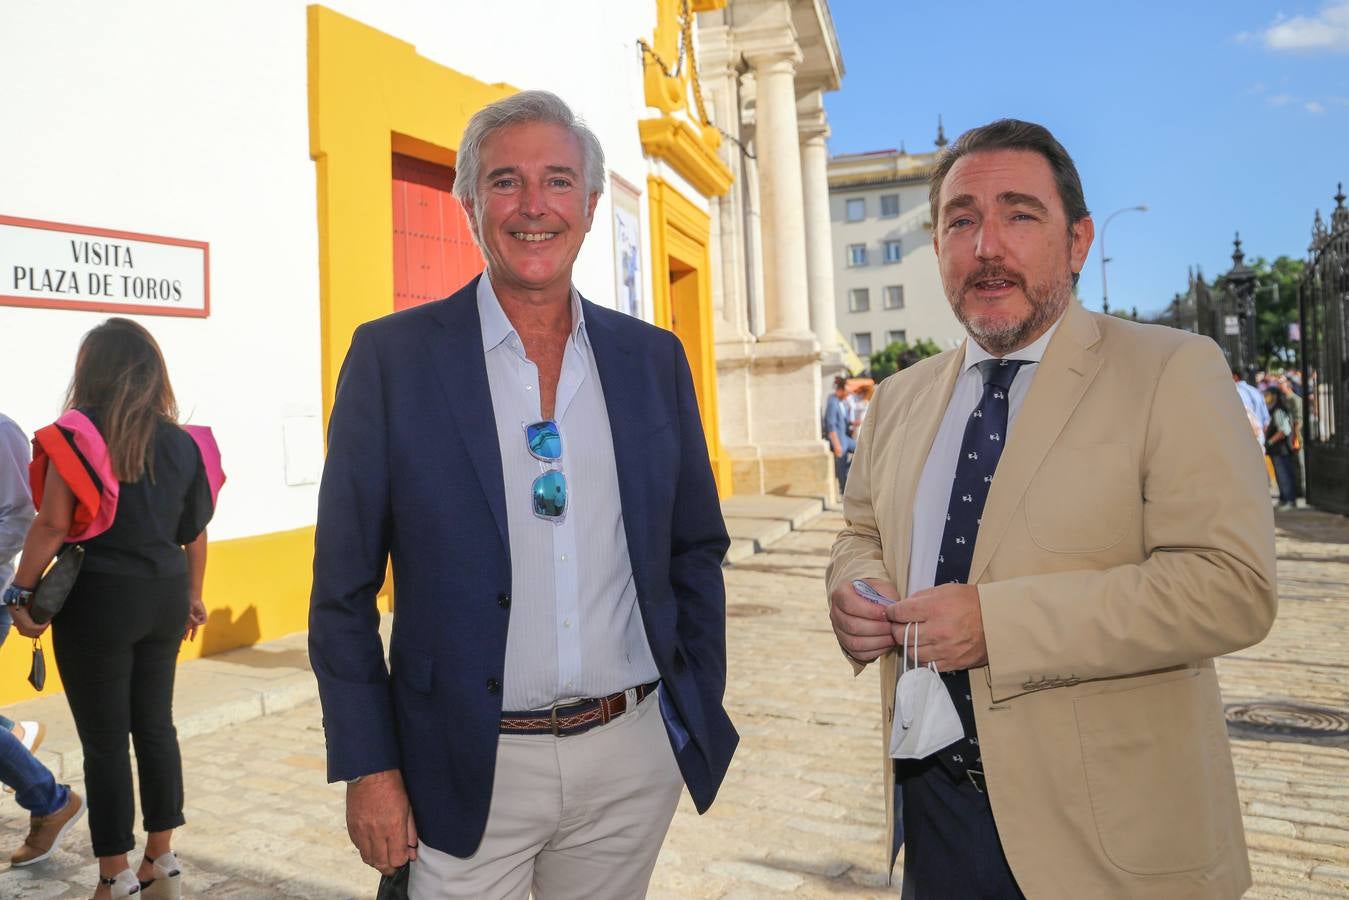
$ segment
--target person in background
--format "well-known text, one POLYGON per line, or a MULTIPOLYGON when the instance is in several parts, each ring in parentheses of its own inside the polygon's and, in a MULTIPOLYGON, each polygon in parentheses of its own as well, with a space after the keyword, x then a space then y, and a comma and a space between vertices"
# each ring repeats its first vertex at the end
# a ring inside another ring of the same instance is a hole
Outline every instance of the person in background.
POLYGON ((844 402, 848 395, 846 380, 842 375, 834 378, 834 392, 827 398, 823 419, 823 431, 825 439, 829 442, 835 461, 835 472, 840 494, 844 492, 851 462, 851 455, 855 447, 855 441, 849 433, 849 422, 844 402))
POLYGON ((77 581, 52 623, 54 650, 82 746, 91 835, 100 877, 94 900, 140 895, 155 899, 181 896, 181 868, 170 846, 174 829, 184 824, 181 758, 172 713, 176 660, 181 641, 192 638, 207 616, 201 595, 206 565, 206 525, 213 514, 216 494, 224 479, 209 428, 178 425, 176 402, 159 346, 143 327, 125 318, 111 318, 88 333, 81 344, 62 417, 37 433, 31 475, 37 516, 29 531, 8 601, 18 630, 27 637, 39 637, 47 626, 34 624, 24 606, 49 562, 66 546, 77 541, 86 551, 77 581), (135 810, 128 735, 135 744, 146 845, 139 872, 130 868, 135 810))
POLYGON ((1296 496, 1305 497, 1303 454, 1304 401, 1295 388, 1294 383, 1289 372, 1279 376, 1277 383, 1292 421, 1292 432, 1290 439, 1291 458, 1295 476, 1296 496))
MULTIPOLYGON (((58 784, 49 769, 37 760, 34 754, 46 730, 36 721, 16 722, 0 714, 0 781, 16 793, 16 802, 30 814, 30 831, 25 841, 11 856, 11 866, 20 867, 43 861, 53 853, 67 832, 85 814, 83 799, 66 785, 58 784)), ((14 562, 35 515, 28 484, 29 443, 26 435, 12 419, 0 413, 0 591, 8 591, 14 570, 14 562)), ((10 607, 0 604, 0 646, 11 629, 10 607)))
POLYGON ((1271 420, 1265 429, 1265 450, 1273 465, 1279 492, 1279 509, 1292 509, 1296 508, 1296 473, 1294 452, 1292 445, 1294 432, 1293 419, 1287 406, 1283 392, 1278 386, 1272 386, 1264 392, 1271 420))
POLYGON ((851 434, 855 443, 860 433, 860 429, 868 410, 870 401, 875 389, 873 383, 862 383, 850 396, 853 400, 851 426, 851 434))
POLYGON ((1262 433, 1269 423, 1269 412, 1261 390, 1244 379, 1239 369, 1234 367, 1230 371, 1238 394, 1244 406, 1262 433))

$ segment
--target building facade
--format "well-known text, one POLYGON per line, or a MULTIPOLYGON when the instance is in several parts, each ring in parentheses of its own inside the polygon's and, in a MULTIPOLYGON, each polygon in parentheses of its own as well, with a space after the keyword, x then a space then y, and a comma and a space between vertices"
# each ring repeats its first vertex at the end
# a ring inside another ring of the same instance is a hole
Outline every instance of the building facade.
POLYGON ((827 0, 735 0, 725 8, 699 14, 699 69, 712 120, 725 135, 719 158, 735 175, 735 187, 712 199, 714 307, 721 429, 735 491, 833 495, 832 462, 820 435, 819 412, 822 402, 822 372, 840 368, 834 309, 826 141, 829 131, 823 95, 839 88, 845 70, 827 0))
MULTIPOLYGON (((184 648, 185 659, 272 638, 306 628, 314 525, 326 421, 352 331, 366 320, 450 294, 482 268, 461 211, 450 195, 459 136, 474 111, 521 88, 547 87, 566 99, 598 135, 606 153, 607 183, 574 273, 584 296, 675 331, 687 350, 720 490, 730 493, 732 463, 721 434, 714 292, 714 200, 735 185, 721 139, 696 91, 695 16, 723 10, 728 0, 587 0, 560 17, 549 0, 507 0, 491 5, 335 0, 332 7, 288 0, 195 5, 149 0, 127 7, 80 0, 56 10, 41 4, 7 4, 0 13, 0 118, 25 123, 22 139, 0 143, 0 334, 23 353, 23 375, 0 381, 0 407, 30 433, 58 416, 81 335, 110 315, 128 315, 150 328, 164 351, 184 420, 214 427, 229 477, 211 531, 205 638, 184 648), (503 34, 502 22, 539 23, 503 34)), ((27 697, 25 646, 11 640, 0 655, 0 704, 27 697)))
MULTIPOLYGON (((829 209, 832 233, 835 314, 840 333, 865 363, 867 356, 897 341, 910 343, 928 338, 944 349, 959 344, 965 332, 954 316, 942 288, 938 264, 932 241, 933 233, 928 198, 929 177, 938 153, 909 154, 900 149, 833 156, 828 163, 829 209)), ((938 147, 945 143, 939 131, 938 147)))

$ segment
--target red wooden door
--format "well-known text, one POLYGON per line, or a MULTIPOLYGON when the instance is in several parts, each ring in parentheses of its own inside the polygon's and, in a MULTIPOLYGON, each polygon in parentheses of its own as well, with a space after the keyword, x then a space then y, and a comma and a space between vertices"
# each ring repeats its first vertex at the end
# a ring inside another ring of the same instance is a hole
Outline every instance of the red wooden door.
POLYGON ((399 154, 393 154, 392 186, 393 208, 394 308, 398 310, 447 297, 484 269, 482 258, 473 240, 464 210, 452 194, 455 169, 399 154))

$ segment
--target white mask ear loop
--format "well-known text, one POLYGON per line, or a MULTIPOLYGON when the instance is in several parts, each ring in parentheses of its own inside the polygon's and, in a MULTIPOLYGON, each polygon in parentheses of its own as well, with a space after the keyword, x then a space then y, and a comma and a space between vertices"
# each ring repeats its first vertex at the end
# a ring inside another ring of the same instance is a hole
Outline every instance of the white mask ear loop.
POLYGON ((901 674, 919 666, 917 652, 919 633, 918 623, 910 622, 905 625, 902 650, 903 658, 901 674), (909 664, 910 657, 909 644, 910 628, 913 632, 912 657, 913 663, 912 668, 909 664))

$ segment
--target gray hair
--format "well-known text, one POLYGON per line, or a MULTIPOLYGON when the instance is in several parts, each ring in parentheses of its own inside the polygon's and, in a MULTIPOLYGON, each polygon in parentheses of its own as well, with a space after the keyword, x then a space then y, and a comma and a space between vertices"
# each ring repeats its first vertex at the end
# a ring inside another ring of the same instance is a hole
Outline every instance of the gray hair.
POLYGON ((478 181, 481 175, 481 147, 494 132, 510 125, 539 122, 559 125, 575 136, 582 150, 583 172, 587 195, 603 193, 605 178, 604 153, 597 137, 560 97, 548 91, 533 90, 520 92, 482 108, 472 116, 462 136, 456 159, 456 176, 452 192, 464 205, 472 209, 471 224, 476 239, 480 217, 480 206, 477 202, 478 181))

